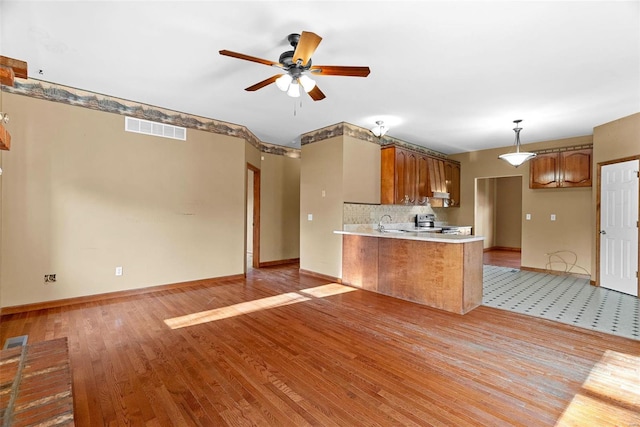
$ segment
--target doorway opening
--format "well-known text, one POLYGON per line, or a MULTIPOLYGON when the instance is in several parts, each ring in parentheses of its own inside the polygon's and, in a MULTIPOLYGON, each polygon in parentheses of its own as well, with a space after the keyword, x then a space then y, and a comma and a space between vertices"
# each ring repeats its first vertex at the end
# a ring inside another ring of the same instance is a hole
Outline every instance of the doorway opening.
POLYGON ((260 170, 247 162, 247 169, 246 208, 246 228, 245 232, 246 240, 245 263, 245 271, 251 268, 259 268, 260 264, 260 170))
POLYGON ((475 193, 474 234, 485 236, 484 245, 484 264, 516 268, 520 268, 521 264, 522 220, 522 175, 502 177, 477 178, 475 184, 475 193))

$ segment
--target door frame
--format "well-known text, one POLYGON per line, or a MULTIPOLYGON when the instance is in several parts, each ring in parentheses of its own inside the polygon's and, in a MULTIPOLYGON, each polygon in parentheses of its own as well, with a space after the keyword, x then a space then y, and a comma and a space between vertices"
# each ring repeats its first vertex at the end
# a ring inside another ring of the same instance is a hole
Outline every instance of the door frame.
MULTIPOLYGON (((253 173, 253 185, 250 189, 247 182, 247 191, 253 191, 253 218, 252 235, 253 247, 252 268, 260 268, 260 184, 260 169, 247 162, 247 178, 250 169, 253 173)), ((246 251, 245 249, 245 266, 246 264, 246 251)), ((247 229, 249 228, 249 224, 247 224, 247 229)))
MULTIPOLYGON (((596 230, 595 237, 596 243, 595 276, 595 281, 594 285, 599 287, 601 282, 600 273, 601 243, 600 245, 601 219, 601 168, 603 166, 635 160, 640 160, 640 155, 636 155, 634 156, 627 157, 601 162, 597 163, 597 175, 596 204, 596 230)), ((639 203, 638 214, 639 221, 640 219, 640 205, 639 203)), ((640 253, 639 251, 638 260, 638 264, 640 267, 640 253)), ((638 237, 640 241, 640 226, 638 229, 638 237)), ((638 278, 638 287, 640 288, 640 278, 638 278)), ((639 296, 640 294, 640 289, 639 290, 639 296)))

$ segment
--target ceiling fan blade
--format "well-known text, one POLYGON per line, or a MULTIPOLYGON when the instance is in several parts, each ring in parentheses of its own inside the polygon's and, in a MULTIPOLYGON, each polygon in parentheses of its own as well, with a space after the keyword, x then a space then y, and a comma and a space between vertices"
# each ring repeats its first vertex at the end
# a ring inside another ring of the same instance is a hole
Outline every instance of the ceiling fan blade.
POLYGON ((307 64, 320 43, 322 38, 314 33, 310 32, 303 31, 301 35, 298 43, 295 50, 293 58, 293 62, 296 63, 299 59, 303 65, 307 64))
POLYGON ((323 99, 326 97, 324 93, 319 89, 317 85, 312 89, 312 90, 308 92, 309 96, 315 101, 318 101, 323 99))
POLYGON ((220 50, 219 52, 221 55, 228 56, 249 61, 258 63, 271 66, 275 66, 281 68, 281 64, 279 63, 264 59, 227 50, 220 50))
POLYGON ((255 91, 275 82, 278 78, 282 76, 282 74, 277 74, 251 86, 246 88, 245 90, 248 91, 255 91))
POLYGON ((310 68, 310 72, 317 75, 328 75, 345 76, 362 77, 366 77, 369 75, 370 71, 369 67, 353 66, 339 66, 315 65, 310 68))

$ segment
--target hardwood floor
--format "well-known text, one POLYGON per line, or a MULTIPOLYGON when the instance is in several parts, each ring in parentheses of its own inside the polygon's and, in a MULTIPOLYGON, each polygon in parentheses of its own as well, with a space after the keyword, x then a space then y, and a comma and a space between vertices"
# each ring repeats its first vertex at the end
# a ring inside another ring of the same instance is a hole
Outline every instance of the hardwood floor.
POLYGON ((521 266, 521 252, 512 250, 507 250, 493 249, 483 253, 483 264, 488 265, 516 268, 519 269, 521 266))
POLYGON ((4 316, 0 326, 0 342, 9 337, 28 334, 30 343, 67 336, 73 376, 75 420, 77 426, 220 426, 224 425, 323 426, 427 426, 477 426, 630 425, 640 423, 640 396, 637 373, 640 366, 640 345, 635 341, 487 307, 478 308, 463 316, 340 285, 327 285, 322 279, 298 275, 298 265, 251 270, 247 278, 194 286, 120 299, 4 316))

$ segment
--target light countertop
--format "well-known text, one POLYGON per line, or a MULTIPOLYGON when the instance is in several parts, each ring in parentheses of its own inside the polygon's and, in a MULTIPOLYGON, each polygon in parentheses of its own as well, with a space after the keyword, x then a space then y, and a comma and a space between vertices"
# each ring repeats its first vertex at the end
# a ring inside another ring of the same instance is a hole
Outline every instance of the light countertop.
POLYGON ((452 243, 465 243, 485 240, 483 236, 465 235, 445 234, 426 232, 407 232, 396 230, 386 230, 382 232, 375 230, 365 230, 351 231, 337 230, 333 233, 347 235, 353 235, 373 237, 425 241, 429 242, 452 243))

